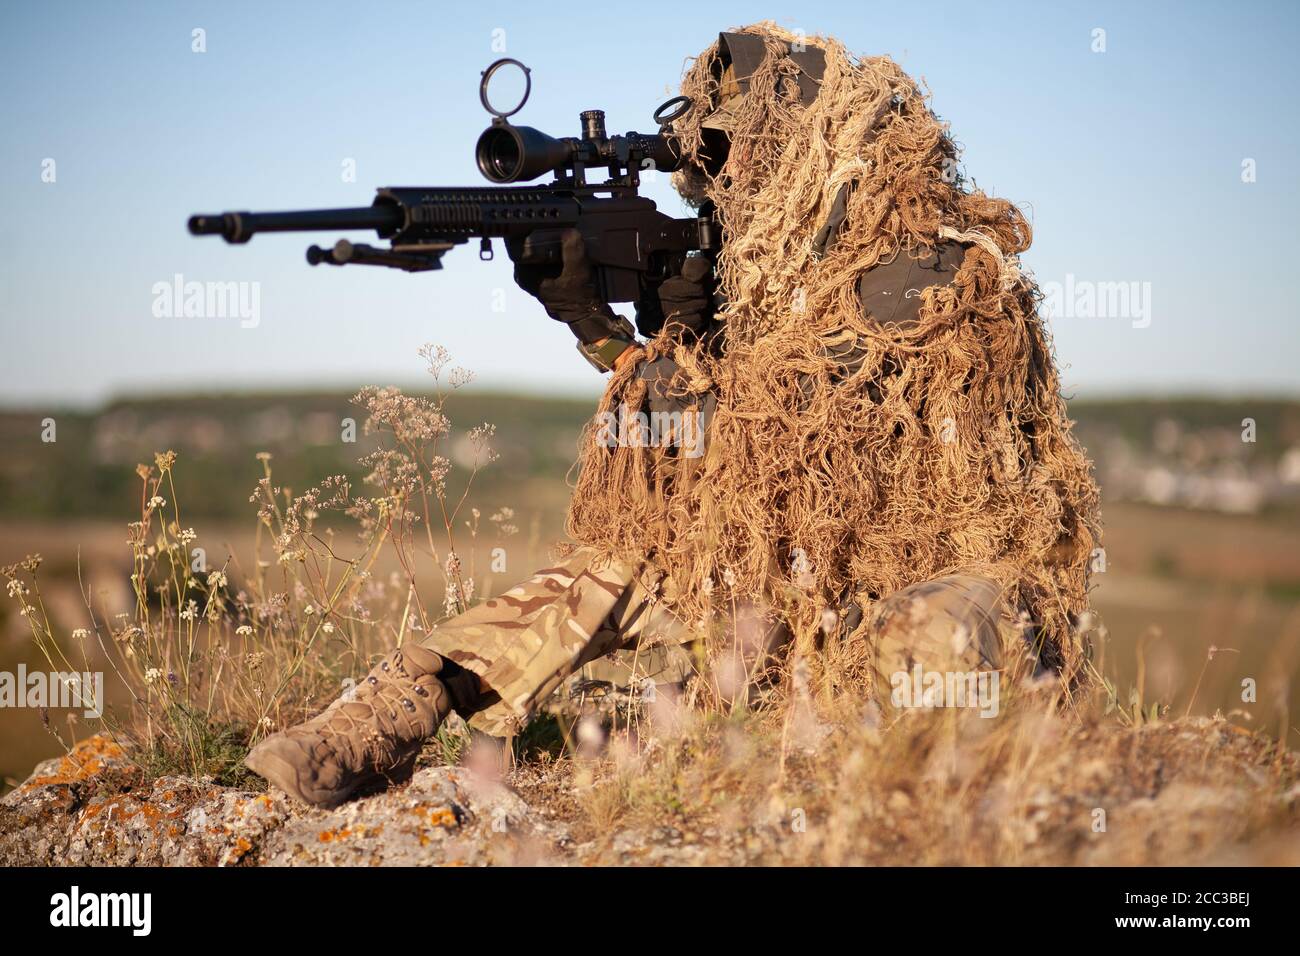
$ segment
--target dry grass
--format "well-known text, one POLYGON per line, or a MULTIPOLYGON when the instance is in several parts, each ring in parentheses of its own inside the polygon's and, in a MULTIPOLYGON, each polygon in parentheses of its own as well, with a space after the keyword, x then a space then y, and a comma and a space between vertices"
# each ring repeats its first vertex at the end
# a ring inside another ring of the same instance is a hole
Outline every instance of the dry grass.
POLYGON ((846 706, 791 735, 781 708, 727 717, 696 712, 673 735, 632 740, 617 733, 600 759, 563 758, 543 773, 516 772, 514 784, 573 826, 584 862, 665 862, 842 865, 1153 865, 1213 863, 1291 863, 1300 862, 1300 761, 1269 736, 1219 716, 1136 723, 1120 720, 1101 698, 1064 713, 1050 685, 1017 694, 993 720, 969 711, 913 711, 886 720, 872 707, 846 706))
MULTIPOLYGON (((475 597, 476 546, 489 528, 496 539, 515 533, 508 508, 483 521, 467 499, 478 469, 492 460, 490 425, 468 431, 475 461, 462 487, 449 489, 451 425, 443 410, 448 394, 470 380, 463 370, 446 371, 448 355, 428 346, 422 352, 437 387, 433 398, 406 396, 396 389, 364 388, 354 400, 367 414, 363 428, 379 435, 379 450, 366 456, 368 494, 355 494, 346 478, 335 475, 300 493, 276 484, 269 454, 260 454, 262 475, 248 500, 258 509, 253 554, 210 567, 203 539, 185 521, 174 478, 179 456, 170 450, 139 466, 139 518, 127 527, 134 606, 132 612, 111 614, 83 590, 89 625, 67 638, 57 634, 40 592, 39 554, 2 569, 40 655, 54 672, 92 672, 109 667, 109 679, 125 690, 125 707, 87 700, 88 709, 104 710, 103 726, 154 771, 214 776, 221 782, 249 782, 240 762, 249 747, 266 734, 290 725, 319 710, 368 669, 375 658, 468 607, 475 597), (400 569, 382 577, 374 572, 384 554, 400 569), (429 607, 430 577, 439 584, 444 598, 429 607)), ((66 748, 71 746, 47 720, 46 727, 66 748)), ((459 744, 446 739, 447 753, 459 752, 459 744)))

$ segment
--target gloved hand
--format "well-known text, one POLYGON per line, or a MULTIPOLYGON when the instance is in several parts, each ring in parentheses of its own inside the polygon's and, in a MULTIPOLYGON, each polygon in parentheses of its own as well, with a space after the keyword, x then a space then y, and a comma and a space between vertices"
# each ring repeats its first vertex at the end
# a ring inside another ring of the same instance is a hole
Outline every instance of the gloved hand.
POLYGON ((568 325, 581 342, 594 343, 615 334, 620 334, 624 323, 598 294, 591 265, 586 256, 583 238, 576 229, 564 231, 562 242, 562 265, 557 272, 555 266, 515 265, 514 275, 517 285, 539 300, 550 317, 568 325))
POLYGON ((679 274, 664 280, 657 288, 656 295, 644 297, 637 305, 637 325, 642 335, 653 336, 669 323, 680 325, 697 334, 702 333, 713 316, 714 308, 713 298, 714 284, 711 261, 703 256, 688 256, 679 274))
MULTIPOLYGON (((717 405, 717 397, 713 391, 701 393, 686 393, 682 384, 676 382, 679 366, 671 357, 662 356, 655 360, 643 363, 637 370, 637 377, 646 384, 646 405, 660 429, 667 427, 672 430, 671 443, 680 449, 679 453, 688 458, 697 458, 704 454, 708 430, 717 405)), ((660 441, 665 437, 661 430, 660 441)))

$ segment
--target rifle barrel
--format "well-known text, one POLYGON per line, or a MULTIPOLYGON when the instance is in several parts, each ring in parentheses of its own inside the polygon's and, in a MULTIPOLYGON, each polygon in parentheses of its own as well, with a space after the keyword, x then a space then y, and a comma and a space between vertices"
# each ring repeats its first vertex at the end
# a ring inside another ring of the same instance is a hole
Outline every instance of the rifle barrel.
POLYGON ((401 228, 404 222, 404 212, 391 204, 378 204, 367 207, 261 213, 241 212, 230 212, 208 215, 201 214, 190 217, 188 227, 192 235, 221 235, 228 243, 244 243, 255 234, 262 232, 324 231, 374 229, 382 237, 392 234, 401 228))

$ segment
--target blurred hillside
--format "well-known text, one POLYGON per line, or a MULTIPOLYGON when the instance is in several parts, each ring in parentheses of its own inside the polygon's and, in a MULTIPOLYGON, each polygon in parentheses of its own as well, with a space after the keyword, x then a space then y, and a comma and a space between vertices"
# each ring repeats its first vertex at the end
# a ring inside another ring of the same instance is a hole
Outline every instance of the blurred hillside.
MULTIPOLYGON (((179 492, 194 517, 246 519, 251 513, 246 500, 261 473, 255 455, 270 452, 277 483, 300 490, 328 475, 364 476, 356 461, 375 445, 363 432, 364 412, 349 403, 350 393, 288 394, 245 394, 165 397, 119 400, 95 412, 0 411, 0 445, 8 451, 0 462, 0 516, 24 519, 124 518, 140 491, 134 465, 153 461, 154 452, 175 449, 181 456, 179 492), (52 418, 55 441, 45 441, 52 418)), ((492 446, 501 459, 481 473, 479 491, 485 496, 510 495, 513 488, 543 476, 552 481, 564 475, 576 457, 578 431, 593 410, 590 401, 456 391, 446 405, 455 430, 447 454, 458 467, 472 465, 473 455, 465 431, 486 421, 498 427, 492 446)))
POLYGON ((1107 501, 1138 501, 1156 505, 1240 514, 1300 508, 1300 402, 1273 399, 1181 400, 1121 400, 1071 403, 1070 410, 1078 422, 1078 433, 1097 465, 1097 475, 1107 501))
MULTIPOLYGON (((133 466, 168 448, 181 452, 186 510, 197 517, 242 519, 248 515, 247 496, 259 474, 254 455, 271 452, 278 482, 297 489, 330 474, 362 475, 355 461, 373 446, 361 430, 362 415, 345 394, 243 394, 119 400, 95 412, 0 411, 0 516, 27 519, 122 517, 139 490, 133 466), (343 440, 348 418, 355 422, 355 443, 343 440), (49 419, 53 419, 56 441, 43 441, 49 419)), ((1078 435, 1093 457, 1106 499, 1241 514, 1300 509, 1300 402, 1272 399, 1213 400, 1209 399, 1072 401, 1078 435)), ((578 431, 594 409, 592 401, 461 391, 449 398, 448 412, 459 432, 449 449, 454 463, 464 468, 473 460, 465 430, 484 421, 496 425, 498 462, 480 474, 478 490, 491 499, 539 479, 552 482, 566 474, 576 456, 578 431)))

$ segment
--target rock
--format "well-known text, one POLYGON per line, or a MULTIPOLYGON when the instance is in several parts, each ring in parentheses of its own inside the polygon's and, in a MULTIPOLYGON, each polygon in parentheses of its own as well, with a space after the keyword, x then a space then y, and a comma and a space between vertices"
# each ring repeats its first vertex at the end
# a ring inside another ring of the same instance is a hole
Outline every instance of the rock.
POLYGON ((302 807, 277 791, 258 793, 216 786, 209 781, 167 776, 144 785, 141 772, 111 741, 99 736, 80 744, 69 756, 40 764, 30 778, 0 802, 0 865, 458 865, 559 862, 568 836, 564 826, 542 821, 515 792, 463 767, 430 767, 417 771, 409 782, 329 811, 302 807))
POLYGON ((663 779, 645 773, 631 778, 617 760, 520 762, 503 782, 467 767, 423 766, 409 781, 329 810, 303 808, 278 791, 253 792, 177 775, 150 780, 110 739, 93 737, 62 758, 46 762, 0 803, 0 865, 115 865, 254 866, 562 864, 592 865, 963 864, 1136 866, 1157 864, 1294 865, 1300 858, 1300 754, 1278 750, 1274 739, 1211 720, 1166 721, 1132 728, 1079 720, 1043 736, 1036 712, 1030 725, 1008 724, 998 746, 972 745, 960 757, 971 765, 922 783, 941 753, 951 771, 947 721, 889 730, 899 737, 846 737, 821 757, 792 762, 786 779, 776 777, 777 760, 748 760, 740 774, 724 748, 698 747, 694 760, 663 779))

